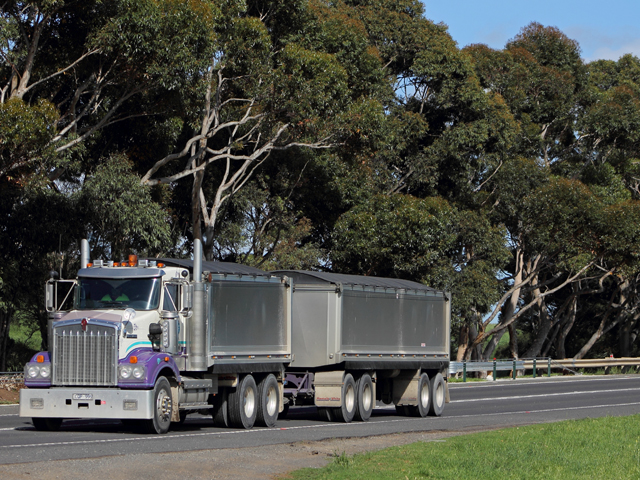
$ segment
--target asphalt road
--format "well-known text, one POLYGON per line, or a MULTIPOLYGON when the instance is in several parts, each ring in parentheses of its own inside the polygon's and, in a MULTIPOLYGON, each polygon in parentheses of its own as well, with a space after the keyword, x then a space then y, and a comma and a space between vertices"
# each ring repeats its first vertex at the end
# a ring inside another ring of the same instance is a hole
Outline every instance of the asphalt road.
POLYGON ((313 407, 291 407, 287 418, 278 420, 278 426, 272 429, 256 428, 249 430, 222 429, 214 427, 210 416, 190 415, 184 425, 176 426, 166 435, 140 435, 127 430, 117 421, 65 420, 59 432, 38 432, 32 427, 30 420, 18 417, 18 406, 0 406, 0 465, 53 460, 95 458, 109 456, 251 447, 347 437, 363 437, 393 433, 416 432, 463 432, 481 429, 550 422, 572 419, 630 415, 640 413, 640 375, 622 375, 618 376, 543 378, 532 380, 457 383, 450 386, 451 401, 441 417, 420 419, 397 416, 394 408, 376 408, 369 422, 354 422, 350 424, 332 423, 320 419, 313 407))

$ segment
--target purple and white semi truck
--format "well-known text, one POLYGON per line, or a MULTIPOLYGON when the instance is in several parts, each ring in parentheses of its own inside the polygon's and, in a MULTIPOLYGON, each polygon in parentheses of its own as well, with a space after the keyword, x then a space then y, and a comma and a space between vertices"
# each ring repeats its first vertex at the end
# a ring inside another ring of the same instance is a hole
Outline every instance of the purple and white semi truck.
POLYGON ((65 418, 117 418, 125 423, 152 433, 162 433, 194 411, 211 413, 215 425, 243 428, 274 426, 279 415, 291 405, 315 405, 332 421, 368 420, 377 400, 394 405, 401 414, 422 416, 441 414, 448 396, 444 378, 449 362, 450 296, 417 283, 399 280, 297 271, 266 272, 238 264, 203 261, 201 243, 195 241, 193 261, 170 259, 140 260, 131 256, 128 262, 89 261, 89 244, 83 240, 80 271, 73 281, 50 279, 46 286, 46 305, 49 312, 49 351, 37 353, 25 367, 25 386, 20 395, 20 417, 31 417, 36 429, 57 430, 65 418), (72 307, 60 296, 63 291, 73 298, 72 307))

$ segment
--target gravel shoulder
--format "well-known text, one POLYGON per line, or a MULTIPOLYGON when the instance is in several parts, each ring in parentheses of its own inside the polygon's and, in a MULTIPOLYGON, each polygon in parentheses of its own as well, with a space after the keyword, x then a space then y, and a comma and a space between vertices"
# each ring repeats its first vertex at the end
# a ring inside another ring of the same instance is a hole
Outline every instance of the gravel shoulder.
POLYGON ((211 479, 228 480, 242 478, 265 480, 286 477, 288 472, 306 467, 321 468, 343 453, 349 455, 417 442, 441 441, 449 437, 487 429, 471 429, 457 432, 442 432, 434 431, 364 437, 333 439, 316 442, 306 442, 265 446, 253 448, 203 450, 183 453, 145 454, 75 460, 54 461, 4 465, 0 466, 0 476, 3 480, 26 479, 60 479, 71 480, 92 478, 98 472, 103 479, 118 480, 152 477, 157 480, 190 480, 211 479))

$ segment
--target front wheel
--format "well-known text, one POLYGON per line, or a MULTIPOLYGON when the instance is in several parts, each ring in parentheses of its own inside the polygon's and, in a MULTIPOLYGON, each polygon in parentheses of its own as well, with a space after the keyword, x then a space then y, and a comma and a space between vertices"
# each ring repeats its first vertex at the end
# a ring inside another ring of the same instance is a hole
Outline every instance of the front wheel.
POLYGON ((170 427, 173 406, 171 392, 171 388, 168 380, 164 377, 159 377, 156 382, 154 389, 153 400, 153 419, 143 420, 143 428, 149 433, 166 434, 170 427))
POLYGON ((62 418, 53 418, 33 417, 32 422, 36 430, 43 431, 58 431, 60 428, 62 422, 62 418))

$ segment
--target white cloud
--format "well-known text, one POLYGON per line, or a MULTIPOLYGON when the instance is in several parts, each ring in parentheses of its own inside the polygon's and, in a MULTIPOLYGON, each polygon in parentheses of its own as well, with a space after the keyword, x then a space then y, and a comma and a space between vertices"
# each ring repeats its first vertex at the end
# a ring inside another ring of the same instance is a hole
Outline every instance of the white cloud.
POLYGON ((630 53, 640 58, 640 38, 630 42, 616 48, 603 47, 595 49, 589 58, 585 58, 586 61, 590 61, 599 59, 612 60, 618 61, 617 60, 624 55, 630 53))
POLYGON ((623 26, 614 32, 608 31, 597 27, 581 26, 569 26, 564 31, 565 34, 579 42, 584 60, 588 62, 601 59, 612 60, 617 60, 625 54, 630 53, 640 57, 640 29, 635 27, 623 26))

